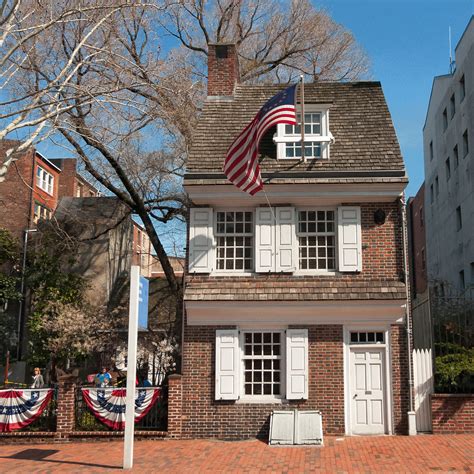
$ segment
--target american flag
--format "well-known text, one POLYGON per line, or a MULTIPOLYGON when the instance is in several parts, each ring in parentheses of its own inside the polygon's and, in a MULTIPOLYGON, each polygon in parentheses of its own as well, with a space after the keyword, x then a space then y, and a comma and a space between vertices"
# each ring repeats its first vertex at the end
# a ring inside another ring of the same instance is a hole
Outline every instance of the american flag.
POLYGON ((227 152, 223 169, 226 176, 236 187, 249 194, 254 195, 263 189, 258 158, 259 144, 262 137, 269 128, 280 123, 293 125, 297 125, 295 104, 296 84, 282 91, 277 94, 265 103, 252 121, 245 128, 234 141, 229 148, 227 152))

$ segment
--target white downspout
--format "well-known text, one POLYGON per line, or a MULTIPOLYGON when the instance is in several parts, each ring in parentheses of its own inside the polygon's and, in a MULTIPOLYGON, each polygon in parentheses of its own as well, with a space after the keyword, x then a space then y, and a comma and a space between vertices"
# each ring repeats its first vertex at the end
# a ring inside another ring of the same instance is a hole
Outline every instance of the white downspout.
POLYGON ((414 397, 413 388, 414 390, 412 363, 412 350, 411 346, 412 336, 411 311, 410 290, 409 270, 407 246, 407 225, 406 210, 405 195, 403 194, 400 201, 402 216, 403 253, 404 277, 406 288, 406 323, 408 362, 409 407, 408 416, 408 435, 417 435, 416 422, 416 414, 414 408, 414 397))

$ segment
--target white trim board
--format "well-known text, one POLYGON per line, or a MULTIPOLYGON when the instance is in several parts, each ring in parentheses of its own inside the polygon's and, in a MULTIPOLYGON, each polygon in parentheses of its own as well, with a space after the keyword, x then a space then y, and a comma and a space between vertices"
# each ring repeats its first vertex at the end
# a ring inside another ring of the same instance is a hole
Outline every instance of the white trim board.
POLYGON ((377 301, 373 300, 357 301, 343 300, 330 302, 324 301, 297 301, 293 302, 285 301, 185 301, 185 306, 187 317, 187 324, 192 326, 201 325, 241 325, 256 326, 266 324, 307 324, 311 325, 332 324, 403 324, 406 306, 406 300, 377 301))

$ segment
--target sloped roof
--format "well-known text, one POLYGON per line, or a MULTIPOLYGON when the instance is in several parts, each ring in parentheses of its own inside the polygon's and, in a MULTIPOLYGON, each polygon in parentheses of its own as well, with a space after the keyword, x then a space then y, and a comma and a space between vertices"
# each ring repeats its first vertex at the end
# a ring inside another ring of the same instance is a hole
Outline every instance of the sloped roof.
MULTIPOLYGON (((293 160, 276 160, 276 148, 272 139, 275 129, 270 129, 261 142, 260 151, 262 155, 261 166, 263 175, 277 172, 280 176, 293 173, 324 172, 331 174, 335 172, 355 172, 359 175, 403 177, 405 173, 404 163, 389 111, 379 82, 319 82, 305 85, 305 104, 329 104, 329 128, 335 139, 335 143, 330 146, 330 158, 322 160, 310 160, 306 163, 293 160)), ((207 178, 202 175, 222 175, 222 167, 226 151, 233 140, 252 119, 266 101, 286 86, 282 85, 237 85, 233 100, 208 100, 205 104, 193 138, 193 145, 188 158, 186 179, 207 178)))

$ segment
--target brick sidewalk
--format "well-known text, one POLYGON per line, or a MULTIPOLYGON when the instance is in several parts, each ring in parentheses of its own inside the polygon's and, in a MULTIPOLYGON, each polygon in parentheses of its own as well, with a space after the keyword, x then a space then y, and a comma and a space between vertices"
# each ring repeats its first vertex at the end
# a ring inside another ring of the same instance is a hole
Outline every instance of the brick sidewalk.
MULTIPOLYGON (((414 437, 373 437, 327 438, 324 447, 270 447, 266 443, 256 440, 233 442, 206 440, 164 441, 136 441, 134 472, 186 473, 217 472, 364 472, 455 472, 473 472, 474 460, 474 435, 431 436, 427 435, 414 437)), ((114 472, 121 468, 123 443, 115 441, 107 442, 79 442, 66 444, 4 445, 0 447, 0 472, 114 472)))

